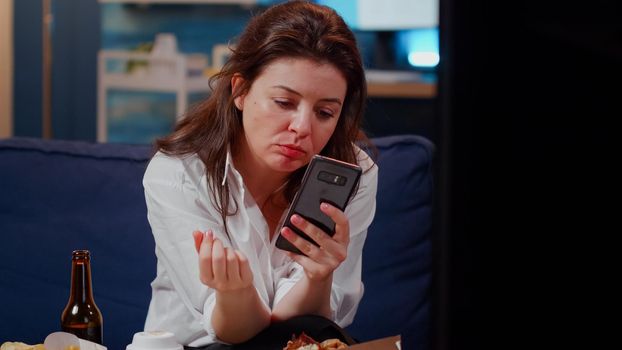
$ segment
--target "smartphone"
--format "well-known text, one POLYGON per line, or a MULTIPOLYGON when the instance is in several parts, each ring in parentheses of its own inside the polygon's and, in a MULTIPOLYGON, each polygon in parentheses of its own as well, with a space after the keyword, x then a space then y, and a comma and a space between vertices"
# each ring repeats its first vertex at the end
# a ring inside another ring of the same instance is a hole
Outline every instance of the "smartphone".
POLYGON ((335 233, 335 222, 320 210, 320 203, 327 202, 343 211, 350 200, 358 184, 362 172, 360 166, 316 154, 311 160, 302 179, 301 186, 288 209, 284 218, 278 228, 279 235, 276 242, 278 248, 300 254, 304 254, 280 234, 282 227, 287 226, 300 236, 317 246, 317 243, 291 223, 290 219, 293 214, 299 215, 324 231, 331 236, 335 233))

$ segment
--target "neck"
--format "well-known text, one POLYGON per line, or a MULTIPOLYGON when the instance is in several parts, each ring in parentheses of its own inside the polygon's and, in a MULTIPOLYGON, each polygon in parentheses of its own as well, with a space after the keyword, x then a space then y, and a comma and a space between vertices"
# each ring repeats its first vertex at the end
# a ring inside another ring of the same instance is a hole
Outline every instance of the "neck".
POLYGON ((260 164, 250 157, 244 155, 243 152, 234 152, 232 156, 235 167, 241 175, 244 180, 244 184, 250 192, 258 206, 262 208, 269 199, 281 192, 285 188, 289 174, 285 173, 276 172, 260 164))

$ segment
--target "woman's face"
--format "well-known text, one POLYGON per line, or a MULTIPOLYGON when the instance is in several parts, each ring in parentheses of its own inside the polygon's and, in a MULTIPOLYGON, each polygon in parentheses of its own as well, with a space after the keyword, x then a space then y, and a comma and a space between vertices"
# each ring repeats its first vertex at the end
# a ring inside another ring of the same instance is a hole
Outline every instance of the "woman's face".
MULTIPOLYGON (((327 143, 336 127, 343 105, 347 87, 347 83, 341 72, 332 65, 299 58, 285 58, 276 60, 267 66, 252 84, 247 93, 235 99, 236 107, 242 110, 244 137, 238 149, 246 165, 257 171, 267 170, 284 173, 290 173, 308 163, 313 155, 319 153, 327 143)), ((236 76, 232 79, 233 90, 241 81, 242 77, 236 76)))

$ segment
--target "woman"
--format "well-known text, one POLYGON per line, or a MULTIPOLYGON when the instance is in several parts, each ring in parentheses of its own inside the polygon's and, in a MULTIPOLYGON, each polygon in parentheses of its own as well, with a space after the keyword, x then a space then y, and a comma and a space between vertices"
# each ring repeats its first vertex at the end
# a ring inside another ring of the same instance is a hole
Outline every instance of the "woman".
POLYGON ((173 133, 157 142, 158 151, 149 164, 143 180, 149 219, 155 240, 158 262, 157 275, 152 284, 153 292, 145 329, 173 331, 180 342, 189 347, 223 348, 223 344, 253 343, 261 332, 304 315, 318 315, 343 327, 351 323, 363 293, 361 278, 361 256, 367 230, 374 216, 377 173, 373 161, 353 143, 363 135, 359 128, 366 97, 364 72, 354 36, 343 21, 332 9, 303 1, 292 1, 272 7, 252 19, 239 39, 229 60, 213 81, 213 92, 208 99, 182 119, 173 133), (293 223, 318 243, 318 248, 286 228, 279 232, 307 256, 292 254, 275 247, 277 226, 298 188, 306 166, 315 153, 361 165, 364 170, 357 192, 344 212, 328 204, 321 204, 321 210, 336 223, 336 234, 332 237, 299 217, 292 218, 293 223))

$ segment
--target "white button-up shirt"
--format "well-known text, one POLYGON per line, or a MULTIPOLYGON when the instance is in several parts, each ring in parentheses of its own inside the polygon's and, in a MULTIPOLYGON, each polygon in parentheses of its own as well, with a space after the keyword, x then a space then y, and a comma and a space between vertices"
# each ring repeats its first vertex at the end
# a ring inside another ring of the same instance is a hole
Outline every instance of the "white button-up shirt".
MULTIPOLYGON (((231 196, 238 202, 238 212, 233 216, 226 217, 230 238, 226 235, 220 214, 212 202, 212 197, 208 187, 204 163, 196 155, 174 157, 158 152, 150 162, 143 179, 149 221, 156 244, 157 275, 151 284, 152 296, 144 330, 164 330, 173 332, 180 343, 189 346, 201 346, 218 341, 211 323, 212 312, 215 304, 215 291, 200 282, 198 258, 191 233, 196 230, 204 231, 211 229, 224 246, 240 250, 248 259, 253 275, 253 283, 261 300, 271 310, 303 275, 303 268, 275 246, 277 234, 270 240, 269 227, 254 199, 246 188, 242 177, 233 165, 230 154, 227 155, 224 180, 228 183, 231 196)), ((350 222, 350 239, 347 258, 334 272, 331 299, 332 320, 343 327, 349 325, 353 319, 364 290, 361 280, 362 251, 368 228, 374 216, 378 166, 361 150, 358 161, 364 171, 356 194, 345 210, 350 222)))

